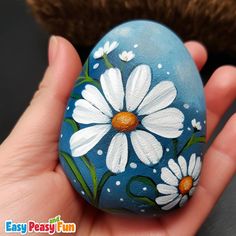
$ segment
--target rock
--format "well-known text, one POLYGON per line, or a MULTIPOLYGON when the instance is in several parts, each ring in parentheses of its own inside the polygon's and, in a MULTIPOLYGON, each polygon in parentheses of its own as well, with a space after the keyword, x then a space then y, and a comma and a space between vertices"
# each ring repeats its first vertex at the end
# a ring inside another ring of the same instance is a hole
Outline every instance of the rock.
POLYGON ((108 212, 146 215, 155 216, 175 208, 182 207, 192 195, 197 185, 201 168, 206 126, 205 118, 205 103, 202 82, 196 67, 191 57, 181 41, 172 31, 157 23, 149 21, 139 20, 125 23, 113 29, 101 39, 92 51, 84 65, 81 73, 76 82, 67 106, 61 132, 59 147, 61 163, 66 174, 74 187, 82 197, 95 207, 108 212))

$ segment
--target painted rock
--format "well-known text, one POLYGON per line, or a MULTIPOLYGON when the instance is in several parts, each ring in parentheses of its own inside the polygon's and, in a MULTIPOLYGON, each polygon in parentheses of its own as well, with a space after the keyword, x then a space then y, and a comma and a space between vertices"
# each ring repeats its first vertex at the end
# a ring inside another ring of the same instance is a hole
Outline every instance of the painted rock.
POLYGON ((205 103, 202 83, 199 74, 191 57, 181 41, 172 31, 157 23, 149 21, 138 20, 122 24, 112 30, 101 39, 91 52, 76 82, 68 102, 62 127, 59 147, 60 151, 60 160, 66 174, 74 187, 82 197, 94 206, 107 212, 124 213, 131 213, 145 215, 156 215, 183 206, 195 191, 199 178, 202 162, 202 155, 205 138, 205 103))

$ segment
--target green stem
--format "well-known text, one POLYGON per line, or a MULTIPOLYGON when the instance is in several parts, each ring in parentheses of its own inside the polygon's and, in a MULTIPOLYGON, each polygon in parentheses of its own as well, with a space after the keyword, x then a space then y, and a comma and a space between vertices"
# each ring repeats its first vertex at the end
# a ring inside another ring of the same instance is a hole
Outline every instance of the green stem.
POLYGON ((65 152, 61 151, 60 150, 59 154, 66 162, 70 168, 77 180, 78 181, 85 192, 87 196, 92 203, 93 199, 91 191, 88 186, 83 177, 81 173, 74 162, 71 156, 65 152))
POLYGON ((103 57, 105 64, 107 67, 108 68, 113 68, 114 67, 109 61, 106 54, 104 54, 103 57))

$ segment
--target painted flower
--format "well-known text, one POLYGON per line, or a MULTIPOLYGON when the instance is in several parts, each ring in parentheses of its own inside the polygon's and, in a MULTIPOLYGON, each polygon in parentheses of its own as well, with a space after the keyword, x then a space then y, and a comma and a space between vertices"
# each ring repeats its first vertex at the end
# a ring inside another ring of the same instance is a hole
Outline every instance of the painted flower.
POLYGON ((193 119, 191 122, 193 128, 199 131, 202 129, 200 122, 197 122, 196 119, 193 119))
POLYGON ((164 166, 161 170, 161 178, 166 184, 157 184, 157 190, 164 196, 157 197, 155 202, 159 205, 164 205, 160 208, 163 210, 169 210, 176 206, 178 203, 181 208, 185 204, 188 199, 193 193, 199 180, 199 176, 201 168, 201 158, 199 157, 196 158, 196 154, 195 153, 191 155, 189 162, 188 167, 186 161, 183 156, 178 156, 178 164, 172 158, 168 162, 168 168, 164 166))
POLYGON ((135 57, 135 53, 134 55, 133 51, 130 51, 126 52, 128 51, 123 51, 120 55, 119 53, 119 58, 123 61, 127 62, 131 60, 135 57))
POLYGON ((177 93, 175 86, 171 81, 162 81, 155 86, 149 91, 151 83, 151 70, 149 66, 143 64, 134 68, 128 79, 124 90, 121 73, 118 68, 107 69, 100 77, 101 86, 104 96, 101 93, 94 85, 87 85, 82 92, 83 99, 80 99, 75 102, 75 107, 72 116, 75 121, 82 124, 87 124, 91 125, 76 132, 71 136, 70 145, 72 156, 78 157, 87 153, 113 128, 116 132, 109 145, 106 157, 106 164, 108 169, 115 173, 119 173, 124 171, 128 160, 128 138, 130 138, 132 146, 140 161, 147 165, 153 165, 159 162, 163 154, 162 146, 153 134, 166 138, 177 138, 182 134, 184 115, 179 109, 172 107, 167 107, 172 103, 176 97, 177 93))
POLYGON ((119 43, 116 41, 114 41, 110 44, 109 40, 108 42, 107 40, 103 47, 98 48, 97 52, 96 50, 93 56, 95 58, 93 59, 98 59, 103 57, 106 54, 107 55, 112 51, 118 47, 119 43))

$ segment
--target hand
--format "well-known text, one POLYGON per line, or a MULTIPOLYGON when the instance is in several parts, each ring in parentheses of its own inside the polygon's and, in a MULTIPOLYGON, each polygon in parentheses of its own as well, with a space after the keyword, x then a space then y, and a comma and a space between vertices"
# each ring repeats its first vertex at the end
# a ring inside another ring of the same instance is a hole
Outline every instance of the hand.
MULTIPOLYGON (((125 218, 120 216, 107 214, 94 209, 84 202, 74 191, 58 163, 58 141, 63 115, 67 101, 75 80, 81 69, 81 62, 75 50, 69 42, 60 37, 54 37, 50 40, 49 51, 49 64, 39 88, 29 106, 22 116, 9 136, 0 147, 0 223, 10 218, 15 222, 26 222, 30 219, 40 222, 46 222, 50 218, 60 214, 65 222, 75 222, 78 227, 78 235, 84 236, 93 235, 103 236, 110 235, 140 235, 194 235, 213 207, 234 174, 236 169, 236 150, 234 145, 236 137, 236 113, 231 117, 208 150, 205 156, 200 182, 195 194, 186 206, 171 213, 159 219, 133 218, 125 218)), ((236 69, 231 66, 223 66, 214 72, 205 88, 207 107, 207 137, 209 138, 226 110, 236 98, 236 69)), ((207 58, 206 50, 198 42, 187 42, 186 46, 191 54, 198 68, 202 68, 207 58)))

